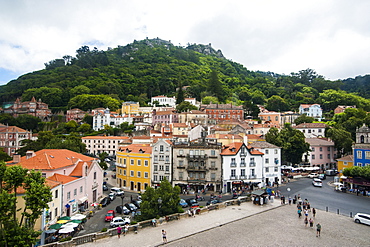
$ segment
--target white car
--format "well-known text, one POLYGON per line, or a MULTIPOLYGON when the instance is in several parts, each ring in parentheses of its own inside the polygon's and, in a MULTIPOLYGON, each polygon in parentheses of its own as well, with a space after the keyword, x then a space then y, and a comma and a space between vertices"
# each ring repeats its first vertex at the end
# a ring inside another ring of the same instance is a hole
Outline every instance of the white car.
POLYGON ((357 223, 361 223, 365 224, 370 225, 370 215, 368 214, 361 213, 357 213, 354 217, 354 221, 357 223))
POLYGON ((312 173, 307 176, 309 178, 316 178, 320 175, 316 173, 312 173))
POLYGON ((129 218, 115 217, 111 220, 110 225, 112 227, 122 226, 126 224, 130 224, 130 220, 129 218))
POLYGON ((116 196, 119 196, 124 195, 124 191, 117 187, 112 187, 110 191, 112 192, 110 193, 115 193, 116 196))
POLYGON ((312 182, 313 186, 318 187, 322 187, 322 181, 320 179, 316 178, 314 178, 312 182))

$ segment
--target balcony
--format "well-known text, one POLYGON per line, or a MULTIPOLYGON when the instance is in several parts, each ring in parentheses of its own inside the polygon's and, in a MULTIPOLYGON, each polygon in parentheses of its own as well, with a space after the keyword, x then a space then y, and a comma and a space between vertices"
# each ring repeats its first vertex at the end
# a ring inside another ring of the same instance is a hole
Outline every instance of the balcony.
POLYGON ((246 163, 245 162, 241 162, 243 163, 240 163, 240 167, 246 167, 246 163))
POLYGON ((249 164, 250 167, 255 167, 256 165, 257 164, 253 161, 252 160, 249 164))
POLYGON ((210 167, 209 170, 217 170, 219 168, 215 167, 210 167))
POLYGON ((206 155, 193 155, 187 154, 186 157, 188 160, 204 160, 208 158, 209 157, 205 154, 206 155))
POLYGON ((230 175, 230 180, 236 180, 237 178, 237 176, 235 175, 230 175))
POLYGON ((181 165, 177 166, 177 169, 185 169, 185 166, 179 166, 181 165))
POLYGON ((230 162, 230 167, 236 167, 237 166, 236 162, 232 162, 231 164, 230 162))
POLYGON ((258 176, 255 175, 249 175, 249 179, 254 179, 258 176))
POLYGON ((243 175, 241 175, 240 174, 239 179, 247 179, 247 176, 243 175))
POLYGON ((189 171, 195 170, 196 171, 205 171, 209 170, 205 167, 207 166, 188 166, 187 169, 189 171))

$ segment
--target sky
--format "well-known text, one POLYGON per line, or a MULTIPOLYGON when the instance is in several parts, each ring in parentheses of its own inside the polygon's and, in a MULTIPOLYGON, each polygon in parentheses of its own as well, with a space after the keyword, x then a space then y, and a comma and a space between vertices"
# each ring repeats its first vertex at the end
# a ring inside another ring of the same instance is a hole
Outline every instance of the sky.
POLYGON ((241 64, 249 70, 269 71, 287 75, 309 68, 330 80, 352 78, 370 73, 370 0, 279 0, 231 0, 227 1, 215 0, 138 0, 132 1, 120 0, 60 0, 56 1, 44 0, 0 0, 0 86, 24 74, 43 69, 46 62, 68 55, 75 56, 77 49, 84 45, 104 50, 110 47, 124 46, 136 40, 155 38, 171 41, 174 45, 186 47, 188 43, 193 44, 211 44, 214 49, 221 50, 224 56, 228 59, 241 64))

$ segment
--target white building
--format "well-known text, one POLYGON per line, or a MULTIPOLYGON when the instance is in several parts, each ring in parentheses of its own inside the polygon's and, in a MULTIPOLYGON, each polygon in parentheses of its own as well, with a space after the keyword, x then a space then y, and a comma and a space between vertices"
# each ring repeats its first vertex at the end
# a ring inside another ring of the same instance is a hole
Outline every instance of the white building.
POLYGON ((299 108, 299 114, 304 114, 310 117, 312 117, 316 119, 318 119, 318 121, 321 121, 322 117, 322 109, 320 105, 318 104, 301 104, 299 108))
POLYGON ((300 131, 304 134, 305 138, 317 138, 324 137, 325 135, 325 129, 330 126, 326 125, 328 124, 320 123, 303 123, 293 127, 294 128, 300 131))
POLYGON ((265 141, 258 141, 250 144, 250 146, 259 151, 263 153, 264 153, 263 158, 263 172, 262 176, 264 177, 264 183, 267 185, 272 185, 273 181, 275 184, 277 183, 281 184, 281 148, 265 141))
POLYGON ((110 112, 109 108, 104 109, 100 108, 99 109, 95 109, 92 111, 93 117, 93 129, 96 131, 103 129, 104 129, 105 124, 113 128, 117 127, 121 124, 125 122, 127 122, 130 124, 134 123, 133 122, 133 116, 127 115, 118 115, 120 114, 114 112, 110 112))
POLYGON ((173 107, 177 106, 176 105, 176 98, 174 97, 169 97, 161 95, 162 96, 156 96, 151 98, 151 105, 153 106, 155 101, 159 102, 159 105, 173 107))
POLYGON ((160 185, 161 181, 165 178, 170 182, 172 182, 172 175, 171 177, 172 171, 172 142, 168 140, 160 139, 155 143, 153 144, 152 153, 152 161, 151 172, 152 176, 151 181, 152 186, 156 187, 160 185))
POLYGON ((258 183, 263 186, 264 179, 263 174, 264 161, 263 159, 265 154, 241 142, 235 142, 228 145, 223 146, 221 153, 222 163, 223 193, 231 192, 235 188, 237 189, 243 187, 244 183, 258 183))
POLYGON ((121 142, 129 140, 129 137, 119 136, 87 136, 81 138, 82 141, 86 146, 87 151, 89 154, 97 156, 98 155, 105 152, 106 153, 110 156, 115 156, 121 142))

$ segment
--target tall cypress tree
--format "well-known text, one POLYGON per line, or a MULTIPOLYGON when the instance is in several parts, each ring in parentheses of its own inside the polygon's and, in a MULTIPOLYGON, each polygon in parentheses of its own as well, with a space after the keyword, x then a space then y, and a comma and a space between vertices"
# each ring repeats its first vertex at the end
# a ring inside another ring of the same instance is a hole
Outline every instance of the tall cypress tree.
POLYGON ((176 104, 179 104, 183 102, 185 98, 184 97, 184 93, 182 88, 182 84, 180 81, 179 86, 179 88, 177 92, 176 104))
POLYGON ((218 77, 217 72, 214 70, 212 70, 208 84, 208 89, 214 96, 218 98, 219 102, 224 102, 225 94, 225 92, 222 84, 218 77))

